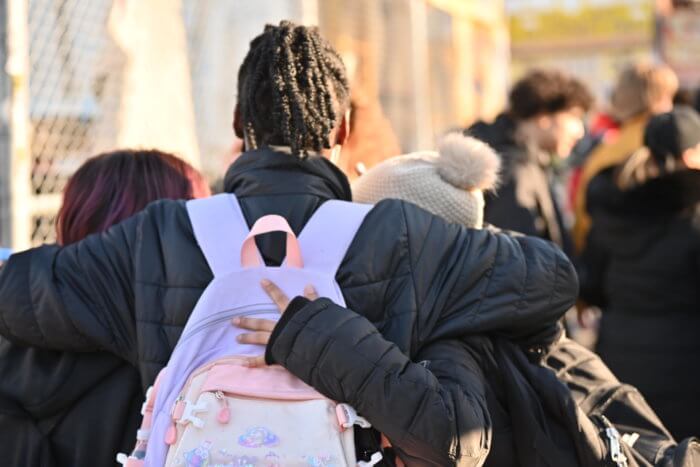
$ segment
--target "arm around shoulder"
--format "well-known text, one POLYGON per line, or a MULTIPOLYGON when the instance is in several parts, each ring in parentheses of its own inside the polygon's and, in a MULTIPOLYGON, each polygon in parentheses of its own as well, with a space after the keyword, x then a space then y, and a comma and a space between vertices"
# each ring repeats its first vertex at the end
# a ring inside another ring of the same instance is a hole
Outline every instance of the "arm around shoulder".
POLYGON ((500 232, 489 229, 468 229, 445 221, 406 202, 404 209, 408 241, 407 245, 419 309, 419 340, 446 338, 454 338, 481 333, 493 333, 516 339, 528 337, 554 325, 575 302, 578 292, 578 279, 572 263, 560 249, 552 243, 538 238, 500 232))
POLYGON ((0 334, 18 343, 57 350, 76 351, 109 350, 128 359, 133 359, 135 332, 133 309, 134 298, 133 285, 133 253, 140 226, 147 213, 141 213, 111 228, 103 233, 89 236, 82 241, 63 247, 48 245, 32 249, 13 255, 0 272, 0 334))
POLYGON ((437 466, 476 466, 484 463, 490 444, 490 421, 486 407, 482 374, 468 353, 455 341, 426 348, 420 355, 436 362, 429 367, 413 362, 393 344, 385 339, 367 319, 326 299, 320 299, 284 313, 268 345, 267 362, 277 362, 330 399, 350 404, 388 438, 406 465, 437 466), (440 363, 441 358, 451 364, 440 363))

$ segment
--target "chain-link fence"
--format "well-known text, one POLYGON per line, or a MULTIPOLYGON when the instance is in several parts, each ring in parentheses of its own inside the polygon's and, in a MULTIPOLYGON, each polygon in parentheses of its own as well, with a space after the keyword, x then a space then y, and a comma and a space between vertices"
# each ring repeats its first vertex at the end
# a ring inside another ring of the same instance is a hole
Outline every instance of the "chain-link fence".
MULTIPOLYGON (((9 163, 10 145, 10 135, 9 131, 10 123, 9 113, 10 101, 10 78, 3 66, 0 70, 0 108, 5 111, 0 111, 0 247, 9 246, 11 241, 11 232, 10 225, 11 221, 10 202, 10 179, 9 175, 10 171, 9 163)), ((7 60, 7 2, 0 2, 0 64, 5 64, 7 60)))
POLYGON ((108 22, 113 0, 30 0, 28 12, 29 56, 29 117, 31 125, 31 191, 35 197, 33 204, 31 242, 36 244, 55 240, 55 215, 60 203, 60 196, 69 177, 86 158, 103 149, 112 147, 115 141, 120 98, 119 94, 124 60, 108 33, 108 22))
MULTIPOLYGON (((67 180, 88 157, 117 146, 146 144, 175 152, 200 166, 211 179, 222 175, 231 158, 234 139, 231 129, 237 70, 251 40, 265 25, 285 18, 300 22, 318 22, 322 31, 339 50, 353 72, 355 88, 381 103, 405 151, 431 146, 435 135, 454 125, 465 124, 462 105, 473 106, 465 96, 472 94, 474 71, 461 65, 465 49, 458 27, 470 21, 447 8, 431 6, 430 0, 267 0, 256 2, 245 0, 6 0, 0 8, 0 31, 5 40, 6 7, 21 4, 23 27, 16 29, 26 36, 26 69, 20 72, 28 87, 26 106, 18 106, 29 126, 26 138, 28 173, 0 181, 0 241, 16 246, 55 241, 55 218, 67 180), (27 222, 29 230, 9 230, 7 225, 27 222), (16 204, 17 195, 28 198, 25 203, 16 204), (180 138, 180 143, 168 148, 168 142, 180 138)), ((8 118, 0 122, 0 163, 4 169, 20 156, 9 145, 8 118)), ((8 95, 14 95, 12 80, 0 74, 0 101, 8 105, 8 95)), ((440 5, 462 5, 462 1, 439 0, 440 5)), ((5 63, 5 41, 0 45, 0 62, 5 63)), ((0 176, 8 177, 9 169, 0 176)))

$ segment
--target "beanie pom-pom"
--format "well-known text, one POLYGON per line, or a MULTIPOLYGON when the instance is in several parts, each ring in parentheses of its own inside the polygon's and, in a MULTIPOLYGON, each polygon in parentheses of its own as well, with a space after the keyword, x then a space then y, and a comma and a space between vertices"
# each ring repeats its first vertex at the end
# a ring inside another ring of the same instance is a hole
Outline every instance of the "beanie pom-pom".
POLYGON ((438 157, 436 161, 436 168, 441 178, 455 187, 467 190, 479 189, 484 190, 494 190, 497 186, 501 160, 497 153, 488 145, 474 138, 466 136, 461 133, 453 132, 443 137, 438 146, 438 157))

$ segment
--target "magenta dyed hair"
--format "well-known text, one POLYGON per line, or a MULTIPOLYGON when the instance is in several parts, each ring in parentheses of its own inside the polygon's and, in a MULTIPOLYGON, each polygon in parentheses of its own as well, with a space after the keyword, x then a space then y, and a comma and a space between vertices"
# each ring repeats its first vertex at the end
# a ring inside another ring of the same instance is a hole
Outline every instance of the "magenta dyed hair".
POLYGON ((57 233, 59 243, 66 245, 80 240, 90 234, 101 232, 142 210, 151 202, 160 199, 189 199, 203 197, 210 195, 209 188, 201 174, 189 164, 173 155, 155 150, 121 150, 95 156, 84 163, 70 179, 65 189, 63 203, 57 218, 57 233))

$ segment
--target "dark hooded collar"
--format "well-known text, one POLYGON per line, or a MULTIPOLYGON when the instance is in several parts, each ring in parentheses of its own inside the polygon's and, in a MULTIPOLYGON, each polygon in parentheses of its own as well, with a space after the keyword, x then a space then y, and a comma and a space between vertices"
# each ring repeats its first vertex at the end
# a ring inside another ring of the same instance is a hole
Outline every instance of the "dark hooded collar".
POLYGON ((545 169, 549 167, 552 159, 550 155, 539 149, 534 145, 523 142, 519 142, 516 136, 518 124, 514 118, 507 113, 500 113, 492 123, 478 122, 464 132, 465 134, 485 142, 491 146, 498 152, 506 166, 515 163, 533 163, 545 169))
POLYGON ((224 178, 224 190, 229 193, 233 193, 240 197, 263 195, 294 194, 310 194, 323 198, 350 201, 352 197, 349 183, 342 171, 326 159, 318 155, 313 155, 303 158, 293 156, 282 149, 265 148, 244 152, 229 168, 224 178))
POLYGON ((486 142, 498 150, 511 147, 518 147, 515 137, 516 123, 507 113, 502 113, 491 123, 487 123, 483 121, 479 121, 465 131, 465 134, 486 142))
POLYGON ((608 169, 600 174, 589 186, 589 200, 590 206, 598 205, 607 212, 624 217, 663 217, 674 216, 684 211, 695 207, 700 201, 700 170, 682 170, 652 179, 639 186, 626 190, 621 190, 615 183, 614 179, 615 173, 614 169, 608 169))

